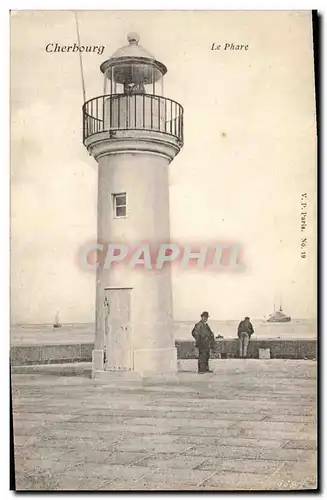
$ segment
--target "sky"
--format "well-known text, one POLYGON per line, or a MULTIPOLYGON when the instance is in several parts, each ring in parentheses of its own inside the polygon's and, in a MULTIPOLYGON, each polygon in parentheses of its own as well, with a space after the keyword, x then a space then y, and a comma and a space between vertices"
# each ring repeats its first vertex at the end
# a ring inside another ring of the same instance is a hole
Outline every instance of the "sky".
MULTIPOLYGON (((163 93, 184 106, 184 147, 169 167, 171 239, 183 243, 211 245, 216 242, 231 241, 241 245, 245 267, 242 272, 181 269, 174 265, 172 278, 175 320, 195 320, 202 310, 208 310, 214 320, 237 319, 247 315, 256 318, 272 312, 273 303, 282 300, 285 312, 296 318, 312 318, 316 316, 316 130, 311 13, 303 11, 214 12, 188 11, 81 11, 79 15, 81 45, 105 45, 104 54, 90 53, 82 55, 87 99, 103 94, 103 77, 98 67, 126 42, 126 33, 134 31, 140 34, 140 44, 168 67, 163 93), (249 44, 248 51, 210 51, 213 43, 249 44), (301 193, 307 193, 307 225, 305 233, 301 233, 301 193), (307 259, 301 258, 301 237, 307 237, 307 259)), ((85 244, 96 239, 97 164, 82 145, 82 93, 79 60, 77 53, 49 53, 44 49, 49 42, 72 46, 76 40, 75 14, 70 11, 21 11, 11 13, 11 319, 13 323, 52 323, 58 309, 62 323, 94 322, 95 274, 80 267, 77 256, 85 244)))

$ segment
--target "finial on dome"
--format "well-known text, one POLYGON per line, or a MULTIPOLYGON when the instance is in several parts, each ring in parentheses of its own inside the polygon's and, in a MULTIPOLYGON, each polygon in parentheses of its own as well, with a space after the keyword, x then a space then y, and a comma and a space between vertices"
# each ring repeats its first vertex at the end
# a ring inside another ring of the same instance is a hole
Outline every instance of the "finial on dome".
POLYGON ((127 38, 128 42, 132 45, 137 45, 140 39, 140 37, 137 33, 133 32, 129 33, 128 32, 127 38))

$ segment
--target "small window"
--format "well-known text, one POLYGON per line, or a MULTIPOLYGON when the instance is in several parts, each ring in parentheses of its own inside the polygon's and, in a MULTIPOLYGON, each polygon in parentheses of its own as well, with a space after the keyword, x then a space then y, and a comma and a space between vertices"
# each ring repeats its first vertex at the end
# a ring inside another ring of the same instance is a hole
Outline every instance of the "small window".
POLYGON ((113 203, 114 217, 117 218, 126 218, 127 207, 126 202, 126 193, 120 193, 118 194, 113 194, 113 203))

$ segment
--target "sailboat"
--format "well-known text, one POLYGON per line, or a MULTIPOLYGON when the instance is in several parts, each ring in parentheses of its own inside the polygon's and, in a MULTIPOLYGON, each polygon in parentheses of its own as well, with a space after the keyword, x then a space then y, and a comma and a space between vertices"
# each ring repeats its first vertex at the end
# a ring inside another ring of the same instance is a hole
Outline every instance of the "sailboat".
POLYGON ((291 317, 286 315, 283 311, 283 308, 281 303, 278 311, 275 310, 275 304, 274 306, 274 310, 273 314, 270 314, 267 319, 267 322, 278 323, 290 322, 291 321, 291 317))
POLYGON ((55 320, 53 326, 55 328, 60 328, 62 326, 59 321, 59 311, 57 311, 55 318, 55 320))

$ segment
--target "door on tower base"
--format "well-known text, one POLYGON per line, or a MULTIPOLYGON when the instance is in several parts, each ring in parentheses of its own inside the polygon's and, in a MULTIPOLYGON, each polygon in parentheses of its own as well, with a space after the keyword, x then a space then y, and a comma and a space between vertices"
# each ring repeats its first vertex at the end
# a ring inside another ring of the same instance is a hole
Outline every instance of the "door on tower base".
POLYGON ((104 307, 106 308, 105 315, 105 334, 106 356, 105 370, 114 371, 132 371, 132 365, 131 333, 130 322, 131 296, 132 288, 119 288, 107 287, 105 290, 105 296, 104 307))

